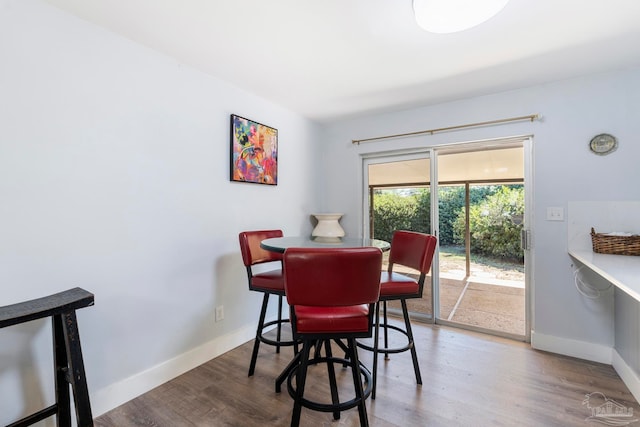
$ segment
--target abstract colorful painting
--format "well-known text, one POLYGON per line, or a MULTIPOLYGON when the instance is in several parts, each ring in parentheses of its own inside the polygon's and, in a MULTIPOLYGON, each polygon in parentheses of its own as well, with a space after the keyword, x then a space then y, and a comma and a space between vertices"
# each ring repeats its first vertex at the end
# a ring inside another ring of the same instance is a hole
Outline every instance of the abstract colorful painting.
POLYGON ((231 181, 247 182, 271 185, 277 185, 278 149, 278 130, 245 118, 231 114, 231 181))

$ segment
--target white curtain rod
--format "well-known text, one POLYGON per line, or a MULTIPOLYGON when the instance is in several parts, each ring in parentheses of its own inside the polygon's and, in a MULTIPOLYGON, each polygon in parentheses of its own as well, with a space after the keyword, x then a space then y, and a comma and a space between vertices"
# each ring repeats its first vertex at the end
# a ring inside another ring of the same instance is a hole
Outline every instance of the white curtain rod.
POLYGON ((362 142, 367 142, 385 139, 397 138, 401 137, 418 135, 423 134, 432 134, 443 132, 460 129, 492 125, 520 121, 529 120, 532 122, 541 118, 540 114, 531 114, 531 115, 494 120, 482 122, 467 124, 453 126, 420 131, 382 136, 356 140, 352 140, 352 144, 359 144, 362 142))

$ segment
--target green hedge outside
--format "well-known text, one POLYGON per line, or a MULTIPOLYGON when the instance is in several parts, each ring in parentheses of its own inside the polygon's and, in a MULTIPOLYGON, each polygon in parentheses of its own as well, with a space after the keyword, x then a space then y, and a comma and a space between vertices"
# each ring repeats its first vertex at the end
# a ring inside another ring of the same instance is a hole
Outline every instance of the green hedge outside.
MULTIPOLYGON (((477 186, 470 186, 470 214, 471 248, 474 253, 500 258, 518 261, 523 260, 523 253, 520 247, 520 231, 522 227, 517 220, 524 212, 524 189, 522 185, 495 185, 477 186)), ((414 189, 374 190, 374 238, 390 241, 394 230, 401 229, 430 233, 430 188, 412 188, 414 189)), ((441 186, 439 196, 440 245, 457 245, 464 244, 465 190, 463 186, 441 186)))

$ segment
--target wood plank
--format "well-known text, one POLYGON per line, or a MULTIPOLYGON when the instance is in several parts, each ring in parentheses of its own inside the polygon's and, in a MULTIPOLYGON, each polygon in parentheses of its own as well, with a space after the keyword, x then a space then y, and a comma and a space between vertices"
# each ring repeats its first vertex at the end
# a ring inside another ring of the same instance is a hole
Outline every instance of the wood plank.
MULTIPOLYGON (((453 328, 417 323, 414 328, 424 384, 420 386, 416 384, 409 353, 391 355, 388 361, 380 357, 377 399, 367 401, 369 420, 372 427, 443 426, 461 425, 478 426, 584 426, 591 412, 583 403, 586 393, 599 392, 640 415, 640 406, 611 366, 534 350, 524 343, 453 328)), ((248 342, 97 418, 96 427, 161 426, 289 426, 293 403, 285 388, 279 395, 274 389, 274 379, 286 365, 293 353, 292 348, 284 348, 279 355, 270 346, 261 346, 255 376, 247 377, 252 342, 248 342)), ((359 426, 357 408, 343 412, 339 422, 334 422, 330 413, 316 412, 303 408, 301 426, 359 426)), ((309 393, 319 393, 325 389, 326 368, 318 365, 309 371, 309 393)), ((344 379, 345 397, 350 396, 350 374, 337 368, 337 377, 344 379)), ((372 359, 370 352, 360 350, 361 361, 370 366, 372 359)))

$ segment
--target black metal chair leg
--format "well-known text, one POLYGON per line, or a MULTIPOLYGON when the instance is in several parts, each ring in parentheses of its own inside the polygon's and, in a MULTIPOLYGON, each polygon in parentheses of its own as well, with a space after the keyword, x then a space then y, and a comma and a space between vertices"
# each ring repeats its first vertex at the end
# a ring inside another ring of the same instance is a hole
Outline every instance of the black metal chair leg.
POLYGON ((349 355, 348 346, 343 343, 340 339, 333 340, 340 348, 344 353, 344 358, 343 356, 344 361, 342 364, 343 368, 345 368, 349 366, 349 355))
POLYGON ((315 346, 314 354, 313 358, 316 359, 317 359, 321 357, 322 343, 324 343, 320 340, 315 340, 313 345, 315 346))
POLYGON ((256 337, 254 343, 248 376, 252 376, 254 374, 260 343, 260 336, 261 336, 267 309, 269 297, 269 293, 265 293, 263 299, 262 307, 256 333, 256 337))
MULTIPOLYGON (((336 377, 334 366, 332 359, 331 340, 326 339, 324 343, 325 343, 325 350, 327 361, 327 368, 329 380, 332 401, 333 405, 339 405, 339 400, 336 377)), ((333 414, 335 420, 340 420, 340 411, 336 409, 333 414)))
POLYGON ((417 384, 422 384, 421 375, 413 336, 407 307, 406 300, 402 299, 401 301, 404 318, 407 336, 408 336, 409 344, 413 362, 414 368, 417 384))
MULTIPOLYGON (((383 301, 384 327, 384 348, 389 348, 388 331, 388 326, 387 305, 387 301, 383 301)), ((385 351, 385 360, 389 360, 389 353, 385 351)))
POLYGON ((352 362, 352 372, 356 397, 359 401, 358 407, 360 423, 361 427, 369 427, 364 396, 364 392, 362 382, 360 363, 357 352, 357 345, 354 338, 349 338, 348 346, 350 350, 350 358, 352 362))
MULTIPOLYGON (((278 312, 277 321, 278 319, 277 326, 277 342, 279 343, 281 341, 282 319, 282 314, 283 296, 279 294, 278 299, 278 312)), ((276 353, 280 353, 280 344, 277 344, 276 347, 276 353)))
POLYGON ((373 363, 372 388, 371 397, 373 401, 376 396, 377 377, 378 361, 379 337, 380 316, 379 309, 379 301, 375 306, 376 319, 375 320, 374 340, 373 353, 373 363))
POLYGON ((291 427, 298 427, 300 423, 303 396, 310 353, 310 348, 312 345, 312 341, 304 341, 301 356, 300 365, 297 370, 296 375, 296 394, 291 422, 291 427))

